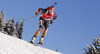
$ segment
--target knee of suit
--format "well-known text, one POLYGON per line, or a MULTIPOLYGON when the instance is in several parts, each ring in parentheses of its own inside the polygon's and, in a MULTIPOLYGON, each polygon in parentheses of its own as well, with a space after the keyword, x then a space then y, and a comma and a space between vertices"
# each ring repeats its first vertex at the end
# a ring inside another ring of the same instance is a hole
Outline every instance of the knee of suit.
POLYGON ((45 27, 45 30, 48 30, 49 27, 45 27))
POLYGON ((41 25, 38 27, 43 29, 43 25, 41 25))

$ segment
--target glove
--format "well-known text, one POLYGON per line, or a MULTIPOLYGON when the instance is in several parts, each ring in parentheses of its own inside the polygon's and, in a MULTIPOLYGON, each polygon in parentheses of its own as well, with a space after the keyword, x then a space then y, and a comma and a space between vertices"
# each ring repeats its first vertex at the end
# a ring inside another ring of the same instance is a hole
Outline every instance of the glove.
POLYGON ((36 11, 35 15, 37 16, 38 14, 36 11))
POLYGON ((50 24, 54 23, 52 22, 54 21, 50 21, 50 24))

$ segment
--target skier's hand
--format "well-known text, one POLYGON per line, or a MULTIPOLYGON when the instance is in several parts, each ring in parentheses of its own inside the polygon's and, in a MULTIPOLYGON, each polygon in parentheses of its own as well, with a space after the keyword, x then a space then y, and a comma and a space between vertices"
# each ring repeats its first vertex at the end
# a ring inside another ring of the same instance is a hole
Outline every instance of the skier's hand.
POLYGON ((54 23, 52 22, 54 21, 50 21, 50 24, 54 23))
POLYGON ((36 11, 35 15, 37 16, 38 14, 36 11))

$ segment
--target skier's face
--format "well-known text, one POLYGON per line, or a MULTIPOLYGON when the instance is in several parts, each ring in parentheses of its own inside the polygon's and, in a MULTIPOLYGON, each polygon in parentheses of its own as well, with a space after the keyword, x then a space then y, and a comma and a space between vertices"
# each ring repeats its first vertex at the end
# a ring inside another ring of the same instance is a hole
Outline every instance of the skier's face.
POLYGON ((49 13, 55 12, 53 10, 49 10, 49 13))
POLYGON ((50 12, 55 12, 52 10, 50 10, 50 12))

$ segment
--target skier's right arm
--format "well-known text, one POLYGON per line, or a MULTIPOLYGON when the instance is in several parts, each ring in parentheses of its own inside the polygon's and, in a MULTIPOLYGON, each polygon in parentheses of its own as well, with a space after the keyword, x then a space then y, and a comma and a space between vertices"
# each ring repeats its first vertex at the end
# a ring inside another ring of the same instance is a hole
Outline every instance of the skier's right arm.
POLYGON ((40 13, 39 12, 43 10, 42 8, 39 8, 37 12, 36 13, 35 12, 36 16, 40 13))

